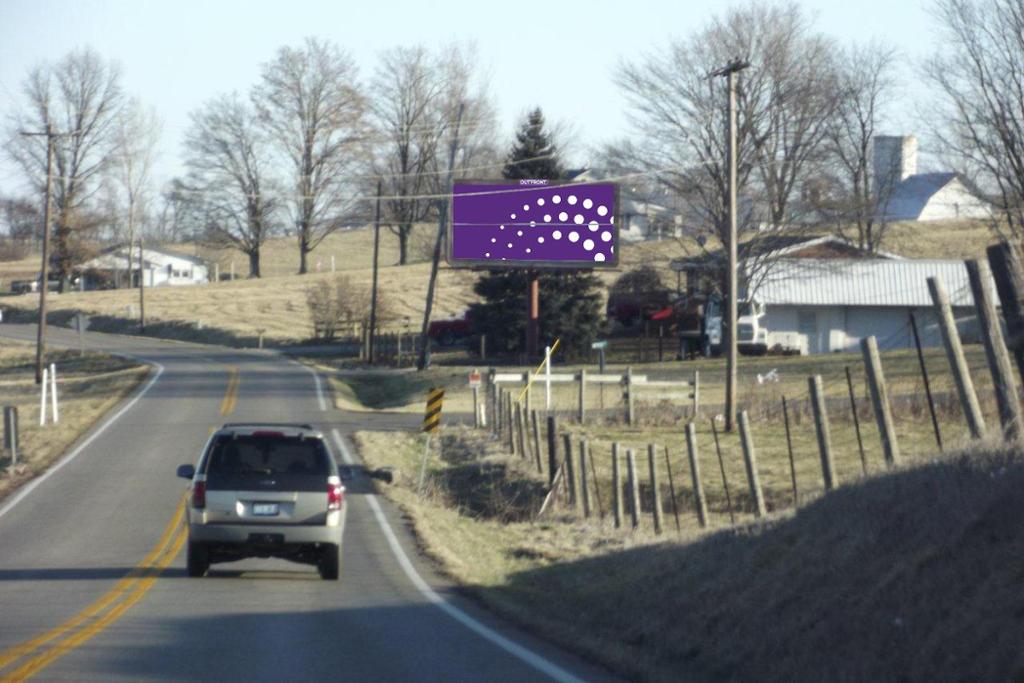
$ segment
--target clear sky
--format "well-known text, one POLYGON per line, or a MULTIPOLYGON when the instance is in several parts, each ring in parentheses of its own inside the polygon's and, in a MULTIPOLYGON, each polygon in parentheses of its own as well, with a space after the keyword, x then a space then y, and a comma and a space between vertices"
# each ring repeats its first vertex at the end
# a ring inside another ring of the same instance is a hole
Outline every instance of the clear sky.
MULTIPOLYGON (((586 163, 589 148, 628 132, 624 106, 611 76, 620 58, 632 59, 702 27, 710 17, 734 3, 715 0, 621 1, 574 2, 521 0, 517 2, 375 0, 368 2, 285 0, 169 0, 0 0, 0 122, 6 127, 7 116, 21 101, 21 84, 29 68, 38 62, 55 60, 72 48, 89 45, 122 65, 125 89, 155 108, 164 121, 158 175, 164 180, 181 170, 181 142, 190 109, 221 92, 245 91, 257 80, 260 67, 283 44, 296 44, 309 34, 333 40, 351 53, 366 78, 373 73, 378 52, 393 45, 421 43, 431 47, 456 40, 474 40, 497 102, 504 134, 510 136, 518 117, 530 106, 541 104, 550 120, 569 123, 577 134, 571 161, 586 163)), ((842 41, 881 38, 899 47, 910 63, 934 51, 934 27, 927 0, 805 0, 802 4, 816 16, 816 27, 842 41)), ((913 132, 914 113, 909 95, 897 109, 892 132, 913 132)), ((0 160, 0 194, 11 188, 19 176, 6 160, 0 160)), ((910 67, 902 76, 909 85, 915 78, 910 67)))

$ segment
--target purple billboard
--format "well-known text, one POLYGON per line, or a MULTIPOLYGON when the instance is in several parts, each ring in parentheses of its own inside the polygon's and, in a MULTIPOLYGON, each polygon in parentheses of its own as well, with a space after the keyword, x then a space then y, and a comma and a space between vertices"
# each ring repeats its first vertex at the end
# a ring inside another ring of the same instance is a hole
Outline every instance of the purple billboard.
POLYGON ((544 180, 521 180, 502 183, 456 183, 453 188, 448 259, 453 266, 601 268, 617 266, 617 232, 614 218, 617 207, 617 189, 614 183, 555 184, 544 180))

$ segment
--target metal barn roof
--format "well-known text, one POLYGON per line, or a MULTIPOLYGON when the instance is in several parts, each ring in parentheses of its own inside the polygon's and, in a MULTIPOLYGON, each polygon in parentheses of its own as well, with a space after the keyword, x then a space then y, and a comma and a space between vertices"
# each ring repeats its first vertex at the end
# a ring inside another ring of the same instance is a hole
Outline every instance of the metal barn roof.
POLYGON ((812 305, 817 306, 878 306, 919 307, 932 305, 926 279, 934 276, 942 279, 953 306, 973 306, 973 300, 964 261, 945 260, 781 259, 772 265, 754 291, 755 298, 766 304, 812 305))

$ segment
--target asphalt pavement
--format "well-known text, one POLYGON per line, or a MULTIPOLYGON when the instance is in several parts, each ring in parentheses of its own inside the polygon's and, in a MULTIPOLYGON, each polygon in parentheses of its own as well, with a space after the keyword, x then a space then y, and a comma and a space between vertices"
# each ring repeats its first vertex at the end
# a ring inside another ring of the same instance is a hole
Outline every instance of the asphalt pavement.
MULTIPOLYGON (((186 578, 180 512, 186 481, 174 477, 177 464, 194 463, 213 428, 230 421, 306 422, 325 432, 339 463, 359 463, 348 435, 359 429, 415 429, 420 416, 350 413, 334 410, 321 380, 308 369, 280 354, 86 333, 87 347, 135 357, 154 365, 150 377, 49 472, 0 503, 0 679, 285 681, 302 680, 444 681, 613 680, 608 673, 506 623, 464 597, 420 555, 400 513, 361 475, 346 483, 348 511, 340 582, 320 581, 315 568, 276 560, 251 560, 215 566, 203 579, 186 578)), ((0 337, 34 339, 34 326, 1 324, 0 337)), ((51 327, 52 344, 77 346, 77 334, 51 327)))

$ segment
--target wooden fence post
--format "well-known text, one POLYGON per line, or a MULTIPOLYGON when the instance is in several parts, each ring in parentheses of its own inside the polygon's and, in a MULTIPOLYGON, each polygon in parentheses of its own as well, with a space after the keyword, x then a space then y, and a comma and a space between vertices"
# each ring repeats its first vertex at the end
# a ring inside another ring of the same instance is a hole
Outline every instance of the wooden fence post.
POLYGON ((758 518, 765 516, 767 512, 759 477, 755 450, 750 429, 747 411, 740 411, 739 420, 739 425, 741 441, 749 487, 755 506, 755 513, 758 518))
POLYGON ((622 484, 620 460, 619 445, 616 441, 612 443, 612 468, 613 510, 614 524, 615 528, 621 528, 623 524, 623 511, 622 484))
POLYGON ((549 481, 549 486, 553 485, 554 476, 558 466, 557 461, 557 424, 555 416, 549 415, 547 418, 547 433, 548 455, 549 481))
POLYGON ((991 275, 987 262, 968 259, 965 263, 972 291, 996 398, 1001 425, 1005 438, 1014 441, 1020 438, 1022 433, 1022 414, 1019 396, 1014 378, 1013 367, 1005 344, 992 290, 990 286, 991 275))
POLYGON ((563 434, 564 456, 564 460, 566 472, 566 479, 568 491, 569 503, 574 510, 578 507, 577 488, 577 480, 575 472, 575 465, 572 450, 572 439, 570 434, 563 434))
POLYGON ((640 509, 639 484, 636 473, 636 467, 635 454, 632 449, 627 449, 626 452, 628 485, 629 489, 630 509, 632 528, 637 529, 640 524, 640 509))
POLYGON ((540 443, 540 432, 537 413, 534 409, 529 412, 531 424, 533 447, 533 452, 538 473, 543 473, 542 458, 540 443))
POLYGON ((835 471, 831 448, 830 425, 829 425, 821 376, 816 374, 808 380, 814 418, 823 474, 824 484, 826 491, 834 489, 838 484, 835 471))
POLYGON ((699 390, 700 388, 699 371, 694 369, 693 378, 693 392, 692 396, 693 400, 693 419, 695 420, 699 413, 699 408, 700 404, 699 399, 699 390))
POLYGON ((633 425, 634 421, 634 407, 633 384, 632 371, 631 367, 627 367, 626 371, 625 382, 626 416, 628 425, 633 425))
POLYGON ((659 484, 657 474, 656 446, 653 444, 648 444, 649 481, 652 493, 653 515, 654 529, 656 534, 661 534, 663 523, 663 515, 659 484))
POLYGON ((479 387, 472 387, 473 403, 473 412, 474 416, 473 419, 474 429, 480 429, 480 414, 479 391, 479 387))
POLYGON ((936 313, 943 342, 955 381, 960 401, 972 438, 982 438, 985 432, 985 423, 970 374, 969 368, 965 359, 946 290, 941 280, 935 277, 928 277, 927 282, 936 313))
POLYGON ((861 340, 861 345, 873 407, 881 439, 885 461, 890 467, 898 463, 900 459, 898 444, 888 394, 881 363, 876 339, 873 335, 861 340))
POLYGON ((492 367, 488 369, 487 378, 487 389, 485 397, 485 402, 489 415, 488 422, 492 433, 497 435, 497 407, 496 402, 497 390, 497 386, 495 382, 496 369, 492 367))
POLYGON ((689 422, 686 427, 686 436, 689 460, 695 499, 695 505, 699 523, 702 528, 708 527, 708 512, 700 472, 696 436, 696 429, 693 422, 689 422))
POLYGON ((579 385, 578 402, 579 406, 578 411, 578 419, 580 424, 584 424, 586 411, 585 405, 586 393, 586 372, 585 368, 581 368, 579 375, 579 385))
POLYGON ((506 415, 508 427, 508 446, 510 454, 515 455, 516 453, 515 432, 513 399, 510 391, 506 391, 505 403, 506 409, 506 415))
POLYGON ((583 513, 585 518, 589 518, 591 514, 590 498, 587 474, 588 472, 587 456, 588 452, 588 445, 586 439, 581 439, 579 443, 579 458, 580 490, 583 513))
POLYGON ((528 458, 528 445, 526 431, 525 416, 523 412, 523 408, 521 403, 515 401, 515 411, 514 411, 519 454, 521 458, 528 458))
POLYGON ((997 245, 992 245, 987 248, 987 256, 1002 306, 1002 311, 1006 322, 1008 337, 1008 346, 1015 357, 1021 379, 1024 382, 1024 268, 1019 251, 1008 242, 1004 241, 997 245))

